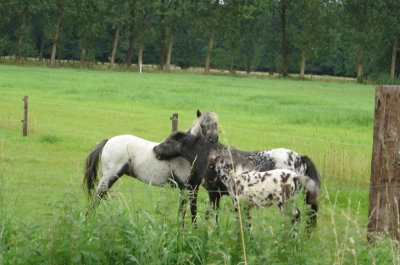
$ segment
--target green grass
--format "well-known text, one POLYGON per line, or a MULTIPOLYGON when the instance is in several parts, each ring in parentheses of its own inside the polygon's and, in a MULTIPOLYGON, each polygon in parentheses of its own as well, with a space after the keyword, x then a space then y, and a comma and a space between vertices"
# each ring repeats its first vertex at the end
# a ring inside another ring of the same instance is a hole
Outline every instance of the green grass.
POLYGON ((243 261, 239 233, 230 199, 223 198, 220 225, 203 219, 208 200, 202 188, 199 200, 199 229, 191 229, 187 219, 187 228, 183 231, 177 221, 178 190, 171 188, 154 188, 124 176, 112 189, 110 201, 103 203, 93 220, 84 220, 86 201, 82 188, 84 159, 95 144, 105 138, 121 134, 132 134, 153 141, 162 141, 171 130, 170 116, 174 112, 179 112, 179 129, 189 129, 197 109, 218 112, 222 142, 246 150, 286 147, 311 157, 320 171, 323 188, 319 225, 309 240, 297 239, 287 235, 281 228, 282 217, 275 208, 254 211, 253 232, 245 233, 248 264, 399 264, 399 250, 389 240, 382 240, 373 248, 366 243, 366 233, 375 87, 353 83, 342 83, 271 78, 261 78, 175 73, 138 73, 0 66, 0 264, 111 264, 236 264, 243 261), (22 136, 23 95, 29 96, 29 128, 27 137, 22 136))

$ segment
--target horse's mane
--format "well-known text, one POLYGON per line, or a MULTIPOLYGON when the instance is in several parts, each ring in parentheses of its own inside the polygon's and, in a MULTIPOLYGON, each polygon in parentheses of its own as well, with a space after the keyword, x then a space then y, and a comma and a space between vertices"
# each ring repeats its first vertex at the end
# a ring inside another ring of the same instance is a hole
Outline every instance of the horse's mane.
POLYGON ((202 112, 200 116, 193 122, 191 128, 188 129, 188 132, 195 135, 200 135, 198 134, 201 129, 201 125, 203 121, 207 119, 216 123, 218 122, 218 115, 214 112, 202 112))

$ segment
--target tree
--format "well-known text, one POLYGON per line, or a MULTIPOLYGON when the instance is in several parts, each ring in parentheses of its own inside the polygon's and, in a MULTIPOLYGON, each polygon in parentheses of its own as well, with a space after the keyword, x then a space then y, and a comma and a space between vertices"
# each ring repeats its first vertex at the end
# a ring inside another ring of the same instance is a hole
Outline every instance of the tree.
POLYGON ((385 34, 385 38, 391 45, 390 74, 390 78, 392 81, 395 77, 397 52, 399 48, 400 32, 400 2, 395 0, 380 1, 381 7, 380 14, 386 14, 383 16, 379 17, 379 20, 383 20, 383 24, 378 24, 384 26, 382 30, 385 34))
POLYGON ((115 58, 119 40, 121 29, 128 20, 128 14, 127 9, 129 12, 129 3, 125 0, 113 0, 108 2, 107 15, 107 21, 111 26, 114 31, 114 35, 112 45, 111 55, 109 57, 109 69, 113 69, 115 65, 115 58))
POLYGON ((155 3, 151 1, 143 0, 138 0, 137 8, 135 13, 138 20, 137 24, 138 40, 139 44, 138 51, 138 56, 137 67, 139 68, 143 61, 143 53, 144 47, 146 42, 153 37, 153 31, 151 27, 151 19, 153 15, 153 11, 155 7, 155 3))
POLYGON ((205 29, 208 34, 208 45, 207 45, 205 62, 204 71, 205 73, 209 73, 211 61, 211 55, 215 40, 215 36, 217 32, 221 18, 222 9, 224 6, 224 1, 218 0, 202 0, 196 2, 195 7, 197 11, 197 18, 199 19, 198 26, 201 30, 205 29))
POLYGON ((295 22, 295 29, 294 36, 295 43, 299 50, 301 54, 300 69, 300 76, 304 77, 305 72, 306 58, 308 53, 313 52, 317 45, 319 45, 319 41, 324 34, 327 34, 324 27, 323 18, 323 14, 324 2, 321 0, 301 0, 293 2, 293 14, 295 22))
POLYGON ((76 24, 78 31, 78 35, 80 38, 80 67, 84 67, 86 63, 88 50, 91 42, 102 32, 104 32, 104 21, 106 5, 104 0, 74 0, 77 1, 75 5, 79 11, 75 15, 76 20, 76 24))
POLYGON ((10 1, 4 0, 0 0, 0 32, 3 34, 0 34, 0 55, 2 55, 4 51, 5 52, 7 45, 6 43, 9 41, 9 36, 7 36, 6 31, 6 26, 9 22, 11 18, 11 12, 10 1))
POLYGON ((240 39, 241 47, 241 54, 244 55, 241 61, 245 62, 243 66, 246 71, 246 73, 250 73, 254 65, 257 65, 261 60, 259 59, 262 55, 256 56, 258 51, 262 50, 263 36, 263 29, 265 26, 261 19, 262 15, 266 15, 262 12, 266 9, 263 5, 263 1, 255 0, 250 0, 252 1, 239 2, 239 11, 236 18, 239 22, 239 29, 242 34, 240 39))
POLYGON ((169 3, 167 15, 166 19, 166 23, 169 31, 169 37, 167 51, 167 56, 165 68, 168 72, 170 70, 172 53, 172 50, 174 42, 174 37, 176 29, 180 24, 182 19, 182 9, 185 7, 182 0, 170 0, 169 3))
POLYGON ((17 41, 15 46, 15 63, 18 64, 20 63, 22 57, 26 57, 32 48, 32 44, 30 38, 31 29, 30 26, 31 25, 30 20, 38 3, 37 1, 21 0, 14 0, 10 2, 10 7, 14 16, 15 16, 18 27, 16 31, 17 36, 16 37, 17 41))
POLYGON ((159 0, 158 5, 159 3, 158 10, 158 15, 159 19, 158 19, 160 30, 160 50, 159 69, 162 70, 164 69, 165 52, 166 42, 166 19, 168 7, 171 2, 172 1, 163 0, 159 0))
POLYGON ((368 39, 374 18, 371 14, 373 14, 375 10, 375 0, 343 0, 343 4, 345 17, 347 25, 350 29, 350 35, 353 41, 357 48, 357 59, 356 66, 357 78, 361 79, 364 75, 365 52, 367 48, 368 39))
POLYGON ((267 5, 264 10, 263 14, 262 22, 266 25, 265 27, 263 36, 264 42, 264 68, 268 69, 269 75, 273 75, 273 73, 277 71, 277 65, 280 52, 279 45, 280 47, 280 24, 278 16, 278 11, 274 5, 267 5))
POLYGON ((289 66, 288 57, 288 53, 287 32, 287 19, 289 8, 291 4, 292 0, 275 0, 271 2, 273 3, 272 4, 276 9, 279 15, 280 19, 280 41, 281 39, 280 46, 281 67, 280 71, 281 73, 284 77, 288 75, 288 64, 289 66))
MULTIPOLYGON (((60 44, 60 37, 63 25, 67 21, 69 16, 72 16, 74 10, 71 4, 72 3, 68 1, 58 0, 53 1, 48 1, 46 4, 47 8, 46 8, 48 20, 47 24, 51 27, 50 32, 51 46, 50 65, 54 67, 56 58, 57 48, 60 44)), ((67 27, 68 25, 64 25, 67 27)))

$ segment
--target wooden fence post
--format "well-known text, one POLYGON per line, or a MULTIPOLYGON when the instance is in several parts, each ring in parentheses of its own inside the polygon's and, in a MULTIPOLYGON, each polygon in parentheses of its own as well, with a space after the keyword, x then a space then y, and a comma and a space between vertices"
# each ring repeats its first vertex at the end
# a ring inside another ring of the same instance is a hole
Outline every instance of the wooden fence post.
POLYGON ((24 114, 22 122, 23 124, 23 136, 27 136, 28 119, 28 96, 24 96, 23 100, 24 102, 24 114))
POLYGON ((171 118, 170 118, 172 121, 172 132, 177 131, 178 129, 178 113, 173 113, 171 118))
POLYGON ((373 242, 378 234, 387 234, 392 238, 400 242, 400 170, 397 159, 400 148, 400 86, 379 86, 376 88, 375 105, 375 114, 373 148, 371 166, 371 174, 369 204, 369 217, 367 229, 368 233, 367 236, 369 242, 373 242))

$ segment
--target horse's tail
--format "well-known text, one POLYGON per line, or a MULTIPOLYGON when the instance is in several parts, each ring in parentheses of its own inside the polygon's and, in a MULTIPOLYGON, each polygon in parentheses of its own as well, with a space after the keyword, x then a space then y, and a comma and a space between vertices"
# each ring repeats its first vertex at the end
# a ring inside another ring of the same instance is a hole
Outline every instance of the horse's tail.
POLYGON ((100 158, 100 156, 104 147, 108 140, 109 139, 105 139, 99 143, 89 154, 86 159, 85 170, 83 185, 84 188, 87 192, 89 196, 92 194, 95 187, 95 184, 97 180, 98 170, 98 166, 100 158))
POLYGON ((307 177, 303 184, 306 192, 306 196, 305 200, 306 204, 310 205, 310 209, 307 212, 308 219, 307 224, 309 228, 316 226, 317 222, 317 218, 318 206, 320 195, 320 180, 318 172, 314 164, 311 159, 306 156, 301 156, 301 162, 306 165, 305 177, 307 177))
POLYGON ((301 156, 301 162, 306 165, 306 168, 305 175, 309 177, 320 187, 320 183, 319 174, 316 168, 316 167, 310 158, 306 156, 301 156))

